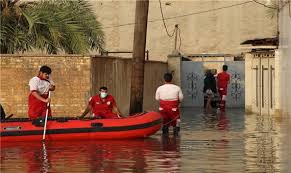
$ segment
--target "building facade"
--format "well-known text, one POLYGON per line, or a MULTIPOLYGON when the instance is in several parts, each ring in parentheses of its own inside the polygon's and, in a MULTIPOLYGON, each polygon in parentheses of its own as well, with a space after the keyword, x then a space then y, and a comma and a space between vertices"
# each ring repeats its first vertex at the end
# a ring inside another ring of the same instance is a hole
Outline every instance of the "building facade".
MULTIPOLYGON (((147 44, 146 49, 149 50, 149 59, 154 60, 167 61, 167 55, 171 54, 175 48, 181 53, 190 54, 215 53, 226 54, 240 54, 241 50, 239 49, 240 43, 246 40, 256 38, 263 38, 276 36, 277 32, 277 17, 271 18, 266 13, 267 8, 252 1, 242 0, 237 0, 233 1, 223 0, 214 1, 210 0, 203 1, 199 0, 185 0, 181 1, 177 0, 161 0, 161 7, 158 0, 150 0, 149 5, 147 37, 147 44), (171 36, 177 23, 178 26, 177 37, 175 37, 175 32, 171 38, 166 33, 161 14, 162 9, 168 32, 171 36)), ((115 0, 111 1, 105 0, 89 0, 92 4, 97 16, 97 20, 101 22, 106 38, 106 49, 109 51, 132 51, 133 47, 133 38, 135 14, 135 0, 121 1, 123 0, 115 0)), ((117 56, 131 57, 125 53, 117 56)))

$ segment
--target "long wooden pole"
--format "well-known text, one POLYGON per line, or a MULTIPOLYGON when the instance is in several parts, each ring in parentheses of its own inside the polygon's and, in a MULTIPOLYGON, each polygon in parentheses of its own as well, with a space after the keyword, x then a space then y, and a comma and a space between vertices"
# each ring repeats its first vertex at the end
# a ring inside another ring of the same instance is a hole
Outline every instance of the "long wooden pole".
POLYGON ((143 98, 144 80, 144 76, 145 54, 146 42, 147 28, 148 12, 149 4, 149 0, 136 0, 135 22, 134 34, 133 51, 132 65, 131 82, 131 87, 130 108, 130 114, 139 113, 137 112, 142 112, 143 108, 143 98))
MULTIPOLYGON (((45 121, 43 133, 43 137, 42 139, 44 142, 46 134, 47 122, 49 110, 50 102, 48 102, 47 105, 46 113, 45 117, 45 121)), ((50 98, 50 94, 51 94, 49 90, 48 94, 48 98, 50 98)))

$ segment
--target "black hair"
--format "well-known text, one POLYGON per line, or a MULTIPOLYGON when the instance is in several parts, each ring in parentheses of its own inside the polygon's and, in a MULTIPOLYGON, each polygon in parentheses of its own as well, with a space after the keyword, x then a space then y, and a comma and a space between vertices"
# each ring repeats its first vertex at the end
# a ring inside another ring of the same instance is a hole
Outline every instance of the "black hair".
POLYGON ((171 82, 173 77, 171 73, 165 73, 164 76, 164 80, 167 82, 171 82))
POLYGON ((208 77, 212 77, 213 75, 211 72, 211 70, 207 70, 205 76, 208 77))
POLYGON ((228 66, 227 65, 223 65, 223 71, 227 71, 228 70, 228 66))
POLYGON ((108 91, 107 90, 107 87, 103 86, 101 87, 100 87, 99 91, 104 90, 108 91))
POLYGON ((51 68, 45 65, 41 67, 39 71, 44 73, 51 74, 52 71, 51 68))

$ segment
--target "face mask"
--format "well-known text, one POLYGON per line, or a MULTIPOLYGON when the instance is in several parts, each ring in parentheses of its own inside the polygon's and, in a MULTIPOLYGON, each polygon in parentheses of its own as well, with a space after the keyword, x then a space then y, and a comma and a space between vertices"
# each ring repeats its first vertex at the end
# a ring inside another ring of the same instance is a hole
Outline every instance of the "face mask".
POLYGON ((101 98, 105 98, 107 95, 107 93, 105 92, 100 92, 100 96, 101 98))

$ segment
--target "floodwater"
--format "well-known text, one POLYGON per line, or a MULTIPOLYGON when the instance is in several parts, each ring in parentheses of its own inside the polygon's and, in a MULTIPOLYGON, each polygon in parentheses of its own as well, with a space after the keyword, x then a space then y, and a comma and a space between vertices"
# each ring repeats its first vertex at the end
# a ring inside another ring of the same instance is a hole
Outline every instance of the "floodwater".
POLYGON ((256 115, 245 115, 244 111, 240 109, 232 109, 223 114, 205 115, 202 110, 189 108, 182 110, 181 132, 179 137, 175 137, 171 134, 167 137, 163 137, 160 132, 147 139, 122 140, 52 142, 43 143, 39 142, 17 143, 1 144, 1 173, 42 172, 62 173, 81 172, 130 173, 175 173, 181 172, 185 173, 200 172, 206 173, 221 172, 288 172, 291 170, 291 136, 287 133, 291 131, 291 122, 290 118, 256 115))

